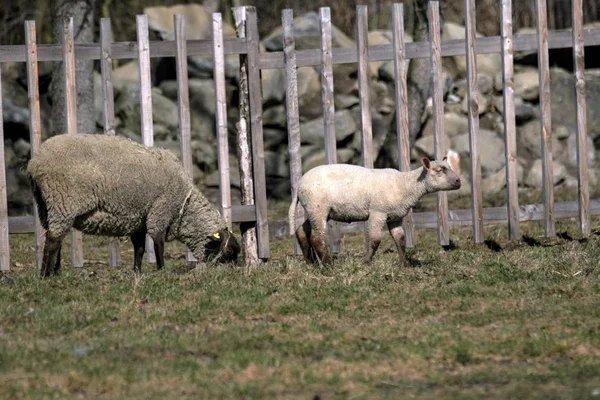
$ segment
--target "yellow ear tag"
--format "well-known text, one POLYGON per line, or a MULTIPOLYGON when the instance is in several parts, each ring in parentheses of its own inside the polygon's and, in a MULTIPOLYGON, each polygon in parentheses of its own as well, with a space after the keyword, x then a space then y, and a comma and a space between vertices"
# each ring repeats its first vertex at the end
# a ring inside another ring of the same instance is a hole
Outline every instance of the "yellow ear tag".
POLYGON ((217 233, 214 233, 212 236, 216 239, 220 239, 220 235, 217 231, 217 233))

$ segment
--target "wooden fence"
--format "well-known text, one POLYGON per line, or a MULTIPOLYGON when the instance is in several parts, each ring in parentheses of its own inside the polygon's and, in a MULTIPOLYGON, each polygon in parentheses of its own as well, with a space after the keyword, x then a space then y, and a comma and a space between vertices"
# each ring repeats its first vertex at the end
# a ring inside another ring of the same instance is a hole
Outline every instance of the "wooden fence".
MULTIPOLYGON (((284 50, 279 52, 260 53, 256 11, 253 7, 244 7, 235 12, 245 22, 236 39, 223 39, 221 14, 212 14, 213 40, 185 40, 183 16, 174 16, 175 41, 148 42, 148 20, 144 14, 137 16, 137 42, 110 42, 110 20, 101 19, 99 44, 73 44, 73 25, 71 20, 64 20, 63 41, 61 45, 36 45, 35 21, 25 22, 26 45, 0 46, 0 63, 25 61, 27 69, 32 155, 40 148, 41 132, 37 62, 42 61, 63 61, 66 80, 66 116, 69 135, 75 133, 76 120, 74 60, 100 60, 102 79, 105 134, 115 135, 115 124, 111 67, 113 59, 139 59, 141 124, 143 144, 153 145, 152 108, 150 82, 150 57, 176 57, 182 163, 191 175, 190 116, 186 57, 202 55, 213 57, 214 67, 220 196, 219 208, 228 223, 254 223, 257 235, 257 254, 260 259, 269 258, 269 238, 289 234, 287 224, 281 221, 268 222, 262 123, 262 104, 260 70, 279 68, 285 70, 291 183, 294 188, 302 173, 300 154, 300 137, 296 71, 301 66, 321 66, 324 125, 324 143, 328 163, 336 163, 332 65, 343 63, 357 63, 361 110, 362 160, 365 166, 374 167, 369 91, 368 62, 393 60, 396 74, 396 118, 400 171, 409 170, 408 121, 406 74, 407 59, 430 58, 433 95, 434 144, 436 158, 445 153, 444 141, 441 57, 465 55, 467 60, 467 89, 471 168, 472 206, 470 210, 449 211, 445 192, 437 193, 437 210, 433 212, 411 213, 404 220, 408 247, 414 246, 414 227, 437 228, 439 244, 449 244, 449 225, 472 225, 474 242, 483 242, 485 223, 508 223, 510 239, 519 240, 519 221, 544 220, 545 235, 553 237, 555 218, 578 217, 581 233, 590 233, 590 216, 600 214, 600 201, 589 201, 585 107, 584 46, 600 45, 600 30, 582 30, 582 0, 572 0, 573 29, 548 32, 546 18, 546 0, 537 0, 537 34, 512 35, 512 0, 501 0, 501 36, 475 38, 475 0, 465 0, 466 19, 465 40, 440 41, 439 2, 431 1, 428 8, 429 41, 405 44, 403 6, 396 3, 393 8, 393 44, 368 46, 367 7, 357 5, 356 48, 332 48, 332 30, 329 8, 320 8, 321 49, 295 51, 292 10, 284 10, 282 17, 284 50), (552 48, 573 48, 577 101, 577 127, 578 197, 576 202, 554 203, 552 177, 553 173, 548 50, 552 48), (543 175, 543 204, 519 205, 517 193, 517 169, 513 73, 513 52, 538 50, 543 175), (480 149, 478 114, 476 54, 501 53, 502 61, 507 198, 507 207, 482 208, 480 149), (232 205, 230 196, 225 93, 224 56, 232 54, 243 57, 245 67, 240 80, 247 88, 248 117, 241 113, 240 126, 250 125, 252 174, 240 174, 253 184, 254 196, 245 205, 232 205)), ((35 232, 36 262, 40 263, 43 235, 34 207, 34 216, 7 217, 5 170, 0 175, 0 270, 10 269, 9 233, 35 232)), ((363 223, 343 224, 330 224, 334 249, 339 246, 339 232, 358 232, 364 229, 363 223)), ((72 262, 77 268, 83 265, 80 234, 74 232, 72 262)), ((120 264, 118 245, 115 240, 110 246, 110 266, 120 264)), ((147 242, 148 260, 154 262, 152 246, 147 242)), ((4 149, 0 147, 1 165, 4 169, 4 149)), ((192 261, 193 257, 187 250, 186 258, 192 261)), ((0 139, 4 138, 0 123, 0 139)), ((302 218, 300 209, 297 218, 302 218)))

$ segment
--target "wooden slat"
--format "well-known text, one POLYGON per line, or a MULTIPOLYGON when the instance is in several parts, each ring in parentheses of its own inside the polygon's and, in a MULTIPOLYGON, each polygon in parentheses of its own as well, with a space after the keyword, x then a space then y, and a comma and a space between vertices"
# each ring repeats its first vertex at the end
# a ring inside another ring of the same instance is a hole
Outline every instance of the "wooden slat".
POLYGON ((469 146, 471 158, 471 194, 473 218, 473 239, 475 243, 482 243, 484 239, 482 204, 481 149, 479 134, 479 109, 477 67, 477 63, 475 50, 476 30, 475 0, 465 0, 466 21, 465 28, 465 43, 467 55, 466 59, 467 73, 467 91, 468 113, 469 139, 469 146))
POLYGON ((366 5, 356 5, 356 35, 357 49, 358 71, 359 103, 360 101, 361 119, 362 151, 362 157, 363 165, 368 168, 373 168, 374 164, 374 159, 372 137, 372 128, 370 104, 370 86, 368 44, 368 11, 366 5))
MULTIPOLYGON (((282 28, 283 26, 282 38, 284 49, 285 75, 286 87, 286 113, 288 137, 289 161, 292 197, 295 192, 297 185, 302 175, 302 163, 300 151, 301 145, 299 116, 298 99, 298 93, 295 42, 293 32, 293 10, 285 8, 282 12, 282 28)), ((304 210, 301 206, 296 209, 295 227, 299 227, 304 221, 304 210)), ((297 239, 294 234, 294 249, 296 256, 302 253, 297 239)), ((291 236, 295 233, 290 232, 291 236)))
POLYGON ((544 229, 546 237, 555 236, 554 213, 553 171, 552 150, 551 104, 548 46, 547 9, 546 0, 536 0, 537 14, 538 60, 539 84, 540 114, 541 136, 541 152, 543 184, 542 188, 543 196, 543 202, 545 206, 544 229))
MULTIPOLYGON (((25 21, 26 59, 26 63, 28 87, 28 96, 30 116, 30 134, 31 154, 32 158, 38 151, 41 144, 41 119, 39 99, 38 68, 37 50, 35 21, 25 21)), ((37 206, 35 200, 33 201, 34 229, 35 260, 38 270, 41 269, 41 265, 43 256, 43 243, 45 233, 40 222, 37 206)))
POLYGON ((0 271, 6 271, 10 270, 10 256, 9 235, 8 214, 7 195, 6 178, 5 163, 4 140, 3 116, 1 70, 0 67, 0 271))
POLYGON ((577 105, 577 134, 576 138, 577 154, 578 178, 578 193, 579 211, 580 229, 583 234, 588 234, 591 232, 590 221, 590 217, 588 209, 589 199, 589 182, 588 171, 587 148, 586 105, 586 92, 584 52, 583 39, 583 19, 582 0, 572 0, 572 15, 573 27, 572 31, 574 64, 575 68, 575 82, 577 105))
POLYGON ((502 52, 503 98, 503 114, 506 164, 507 205, 509 236, 510 240, 520 240, 518 187, 517 166, 517 151, 516 130, 514 96, 514 75, 513 52, 512 9, 512 0, 502 0, 500 8, 501 10, 501 21, 500 25, 502 41, 502 52))
MULTIPOLYGON (((336 144, 335 119, 334 90, 333 74, 332 55, 332 28, 330 7, 321 7, 319 10, 320 22, 321 47, 321 76, 323 111, 325 152, 327 164, 333 164, 337 163, 336 144)), ((331 220, 328 224, 331 248, 334 253, 339 253, 341 245, 341 237, 339 223, 331 220)))
MULTIPOLYGON (((410 171, 410 149, 408 117, 407 75, 407 64, 405 54, 404 20, 403 7, 403 3, 395 3, 392 10, 393 14, 393 35, 394 59, 395 83, 396 123, 399 170, 405 172, 410 171)), ((412 210, 410 210, 403 220, 403 227, 405 234, 405 245, 408 249, 414 247, 415 242, 413 225, 412 210)))
MULTIPOLYGON (((138 45, 139 76, 140 84, 140 112, 142 139, 143 144, 149 147, 153 146, 153 130, 152 107, 151 80, 149 45, 148 28, 148 22, 146 14, 136 15, 136 21, 138 45)), ((146 239, 146 248, 147 262, 152 263, 156 262, 152 240, 147 234, 146 239)))
MULTIPOLYGON (((429 34, 431 61, 433 107, 434 149, 435 159, 442 159, 446 154, 446 146, 442 136, 445 135, 444 126, 444 112, 443 93, 442 70, 440 44, 440 31, 439 2, 435 1, 429 1, 427 13, 429 25, 429 34)), ((445 246, 449 245, 448 210, 447 193, 443 191, 437 193, 438 233, 438 243, 445 246)))
MULTIPOLYGON (((112 59, 111 46, 112 40, 110 18, 101 18, 100 23, 100 44, 102 57, 100 61, 101 73, 101 81, 103 100, 103 110, 104 134, 111 136, 115 136, 114 93, 112 79, 112 59)), ((118 238, 111 238, 108 245, 109 251, 109 267, 116 267, 121 265, 119 242, 118 238)))
POLYGON ((215 95, 215 110, 217 134, 220 201, 220 211, 230 229, 232 227, 231 214, 231 202, 230 179, 229 156, 227 118, 227 104, 225 86, 225 69, 223 49, 223 34, 222 17, 220 13, 212 13, 213 51, 215 95))
POLYGON ((258 67, 259 53, 259 39, 256 9, 253 7, 246 7, 246 31, 248 47, 247 53, 248 57, 248 79, 250 114, 250 121, 252 137, 252 155, 254 171, 254 179, 258 249, 258 257, 263 260, 268 258, 270 254, 268 226, 267 211, 266 180, 264 160, 264 149, 262 123, 262 98, 260 72, 258 67))
MULTIPOLYGON (((63 57, 65 92, 65 111, 67 134, 78 134, 77 123, 77 102, 76 77, 74 47, 74 30, 72 17, 63 17, 62 41, 63 47, 63 57)), ((73 267, 79 268, 83 268, 83 250, 82 233, 72 228, 71 233, 71 257, 73 267)))
MULTIPOLYGON (((190 178, 193 179, 193 169, 191 143, 191 123, 189 99, 187 56, 187 48, 185 40, 185 20, 183 15, 178 14, 174 16, 174 31, 176 47, 176 71, 178 94, 178 113, 179 125, 180 155, 183 166, 190 178)), ((185 252, 186 262, 193 262, 197 261, 190 249, 186 245, 185 252)))

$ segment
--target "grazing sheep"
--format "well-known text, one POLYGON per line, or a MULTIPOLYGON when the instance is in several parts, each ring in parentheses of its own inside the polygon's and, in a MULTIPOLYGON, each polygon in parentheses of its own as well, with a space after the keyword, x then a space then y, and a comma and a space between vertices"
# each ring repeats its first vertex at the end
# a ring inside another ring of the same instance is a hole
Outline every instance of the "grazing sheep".
POLYGON ((386 224, 396 244, 402 263, 406 263, 404 249, 404 232, 401 225, 402 219, 417 202, 426 194, 444 190, 454 190, 460 188, 460 179, 455 172, 458 168, 458 153, 450 152, 442 161, 431 161, 426 158, 421 159, 422 166, 409 172, 403 172, 393 169, 372 169, 346 164, 335 164, 318 166, 308 171, 300 180, 292 195, 292 202, 289 209, 289 217, 290 235, 295 233, 306 261, 315 261, 311 247, 322 264, 331 263, 326 237, 328 219, 344 222, 366 221, 366 247, 365 261, 370 262, 381 241, 382 228, 386 224), (295 218, 298 199, 306 211, 307 220, 295 231, 295 218))
POLYGON ((205 253, 224 261, 236 261, 240 247, 235 237, 228 229, 225 221, 220 214, 194 185, 176 156, 167 150, 147 147, 124 138, 92 134, 67 135, 61 134, 46 140, 28 164, 27 173, 38 208, 41 224, 47 231, 40 276, 47 276, 60 271, 60 252, 62 240, 72 227, 87 234, 110 236, 129 236, 134 246, 134 271, 140 272, 146 233, 153 239, 158 270, 164 266, 164 242, 176 239, 187 245, 199 261, 204 261, 205 253))

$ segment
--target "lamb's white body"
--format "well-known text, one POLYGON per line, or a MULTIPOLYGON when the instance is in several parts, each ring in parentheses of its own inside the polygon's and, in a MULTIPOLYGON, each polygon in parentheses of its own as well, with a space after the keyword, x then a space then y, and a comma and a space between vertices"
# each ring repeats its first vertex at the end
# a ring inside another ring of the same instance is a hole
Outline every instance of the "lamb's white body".
MULTIPOLYGON (((394 169, 372 169, 346 164, 325 165, 313 168, 301 178, 293 195, 289 213, 290 232, 296 234, 306 259, 311 259, 310 248, 314 248, 318 257, 325 263, 330 262, 325 238, 327 220, 333 220, 343 222, 366 221, 367 245, 366 260, 370 261, 380 242, 382 228, 387 224, 391 234, 395 241, 402 260, 404 262, 404 233, 401 227, 401 220, 409 211, 425 194, 443 190, 452 190, 460 188, 460 179, 445 160, 438 161, 423 160, 423 167, 404 173, 394 169), (296 206, 299 200, 307 214, 307 221, 296 230, 295 225, 296 206)), ((452 163, 459 161, 453 152, 451 156, 452 163)))

